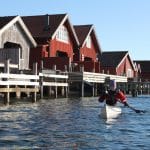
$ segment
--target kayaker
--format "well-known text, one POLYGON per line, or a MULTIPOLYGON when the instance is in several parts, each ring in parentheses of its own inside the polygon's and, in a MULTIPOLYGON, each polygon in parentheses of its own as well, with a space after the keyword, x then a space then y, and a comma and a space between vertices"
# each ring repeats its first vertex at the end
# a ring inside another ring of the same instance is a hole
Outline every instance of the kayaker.
POLYGON ((103 103, 102 102, 106 101, 107 106, 108 105, 112 105, 112 106, 116 105, 116 104, 118 101, 125 105, 126 106, 128 106, 127 100, 125 95, 121 90, 117 89, 115 80, 110 80, 109 83, 109 88, 104 92, 102 94, 99 98, 99 102, 103 103))

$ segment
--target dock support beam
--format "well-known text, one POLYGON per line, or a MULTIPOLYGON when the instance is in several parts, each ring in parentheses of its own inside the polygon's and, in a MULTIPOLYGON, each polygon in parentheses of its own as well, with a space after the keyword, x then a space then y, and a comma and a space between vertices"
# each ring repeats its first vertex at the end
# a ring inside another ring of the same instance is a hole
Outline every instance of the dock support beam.
POLYGON ((93 83, 92 92, 93 98, 95 95, 95 84, 93 83))
POLYGON ((82 81, 81 86, 81 97, 84 97, 84 81, 82 81))
MULTIPOLYGON (((4 104, 9 105, 10 101, 10 95, 9 88, 10 88, 8 84, 6 87, 7 88, 7 92, 5 93, 4 100, 4 104)), ((9 58, 6 62, 5 60, 4 72, 8 74, 10 73, 10 68, 9 67, 10 61, 9 58)), ((7 78, 6 80, 8 80, 7 78)))
MULTIPOLYGON (((40 98, 43 99, 43 74, 40 78, 40 98)), ((41 62, 40 68, 41 66, 40 70, 42 74, 43 66, 43 61, 41 61, 41 62)))
MULTIPOLYGON (((36 76, 37 75, 37 62, 33 64, 33 72, 36 76)), ((36 89, 35 92, 33 92, 32 97, 32 101, 35 102, 36 102, 37 94, 36 89)), ((35 90, 36 88, 36 86, 34 86, 35 90)))
MULTIPOLYGON (((58 88, 59 87, 55 86, 55 98, 57 98, 58 94, 58 88)), ((53 69, 55 72, 56 74, 56 64, 55 66, 54 64, 53 69)), ((57 81, 56 77, 55 79, 54 79, 56 83, 57 81)))
MULTIPOLYGON (((65 82, 68 83, 68 88, 67 86, 63 88, 65 88, 65 97, 68 97, 69 87, 68 79, 66 79, 65 82)), ((65 64, 65 75, 68 74, 67 64, 66 66, 65 64)))

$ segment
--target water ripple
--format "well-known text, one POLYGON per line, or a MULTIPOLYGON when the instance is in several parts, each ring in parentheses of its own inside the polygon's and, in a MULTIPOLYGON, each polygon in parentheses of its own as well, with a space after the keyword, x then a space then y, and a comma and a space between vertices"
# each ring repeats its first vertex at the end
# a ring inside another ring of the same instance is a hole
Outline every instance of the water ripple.
POLYGON ((100 118, 99 114, 101 106, 99 104, 96 98, 83 98, 59 99, 41 100, 35 104, 28 102, 21 102, 21 101, 14 103, 8 107, 0 106, 0 148, 5 149, 45 149, 66 150, 71 149, 76 150, 80 149, 95 150, 104 149, 109 150, 113 149, 118 150, 124 150, 128 149, 141 150, 141 149, 148 150, 150 147, 150 121, 149 117, 150 113, 149 104, 149 98, 145 97, 141 98, 129 98, 129 103, 136 108, 146 110, 148 111, 144 114, 137 114, 128 108, 124 108, 121 106, 123 110, 123 114, 119 118, 111 120, 105 120, 100 118))

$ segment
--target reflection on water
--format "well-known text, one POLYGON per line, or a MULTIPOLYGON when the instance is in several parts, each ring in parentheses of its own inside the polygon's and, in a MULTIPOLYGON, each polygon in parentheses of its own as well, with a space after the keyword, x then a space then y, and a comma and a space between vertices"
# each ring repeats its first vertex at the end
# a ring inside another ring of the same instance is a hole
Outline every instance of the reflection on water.
POLYGON ((101 106, 98 102, 96 98, 85 98, 59 99, 41 100, 35 104, 28 102, 16 102, 11 105, 6 107, 2 106, 0 108, 0 148, 13 149, 61 149, 75 149, 73 150, 81 149, 114 149, 118 150, 123 149, 133 149, 138 150, 143 149, 148 150, 150 146, 150 135, 149 102, 149 97, 139 98, 134 98, 136 99, 129 98, 129 103, 133 106, 137 108, 141 108, 147 110, 147 113, 143 114, 137 114, 131 110, 122 106, 123 114, 116 119, 110 120, 105 120, 101 118, 99 114, 101 106))
POLYGON ((118 118, 114 118, 116 119, 107 119, 105 120, 106 126, 107 129, 112 128, 115 123, 116 122, 118 118))

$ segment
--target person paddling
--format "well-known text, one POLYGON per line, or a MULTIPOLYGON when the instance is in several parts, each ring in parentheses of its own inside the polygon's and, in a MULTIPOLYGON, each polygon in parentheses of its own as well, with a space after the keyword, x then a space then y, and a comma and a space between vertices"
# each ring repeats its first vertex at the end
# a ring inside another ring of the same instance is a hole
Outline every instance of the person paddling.
POLYGON ((102 94, 99 98, 98 101, 101 103, 105 101, 106 101, 107 106, 108 105, 115 106, 117 103, 118 102, 122 103, 125 106, 131 109, 137 113, 143 113, 147 112, 143 110, 138 110, 134 108, 127 103, 127 99, 124 93, 119 89, 117 89, 115 80, 109 80, 109 84, 107 85, 109 85, 109 89, 105 90, 104 94, 103 92, 102 94))
POLYGON ((103 93, 102 94, 99 98, 99 102, 101 102, 101 103, 105 101, 106 101, 106 104, 109 105, 114 106, 116 105, 118 101, 123 104, 125 105, 123 106, 128 106, 127 100, 125 94, 120 90, 116 88, 116 84, 115 80, 110 80, 109 83, 109 89, 108 89, 103 93))

